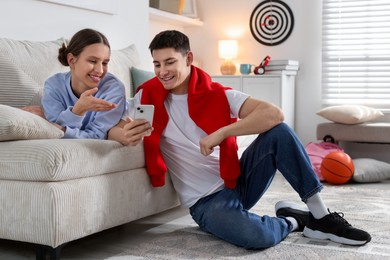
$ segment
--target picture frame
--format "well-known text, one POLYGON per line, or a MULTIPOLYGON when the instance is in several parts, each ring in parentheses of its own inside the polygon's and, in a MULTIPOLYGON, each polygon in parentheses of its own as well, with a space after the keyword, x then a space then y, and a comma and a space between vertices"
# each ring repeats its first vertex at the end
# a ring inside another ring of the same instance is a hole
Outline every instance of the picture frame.
POLYGON ((182 15, 191 18, 198 18, 197 1, 198 0, 185 0, 185 5, 183 9, 182 15))
POLYGON ((107 1, 105 0, 81 0, 83 1, 77 0, 38 0, 41 1, 60 5, 73 7, 102 13, 112 15, 117 14, 118 8, 118 1, 116 0, 107 1))

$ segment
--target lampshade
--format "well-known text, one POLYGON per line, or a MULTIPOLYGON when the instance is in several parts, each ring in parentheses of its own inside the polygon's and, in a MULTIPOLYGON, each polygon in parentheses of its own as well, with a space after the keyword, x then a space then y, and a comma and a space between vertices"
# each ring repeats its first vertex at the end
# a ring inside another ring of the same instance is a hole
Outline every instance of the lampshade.
POLYGON ((218 44, 218 47, 219 57, 225 59, 223 63, 220 68, 222 74, 225 75, 231 75, 235 74, 236 70, 236 66, 235 65, 231 60, 233 58, 237 58, 238 44, 236 40, 220 40, 218 44))
POLYGON ((228 59, 237 58, 238 44, 236 40, 220 40, 219 43, 218 49, 220 58, 228 59))

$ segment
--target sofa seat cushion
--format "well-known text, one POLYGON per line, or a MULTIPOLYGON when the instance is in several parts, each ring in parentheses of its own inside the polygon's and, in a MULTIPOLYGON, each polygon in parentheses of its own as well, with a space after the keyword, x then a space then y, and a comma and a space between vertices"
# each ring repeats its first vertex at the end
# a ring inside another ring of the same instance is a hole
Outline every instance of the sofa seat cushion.
POLYGON ((322 140, 327 135, 331 136, 337 141, 363 142, 372 143, 390 143, 390 123, 384 122, 372 122, 360 124, 352 125, 333 123, 322 123, 317 126, 317 139, 322 140))
POLYGON ((12 180, 35 181, 60 181, 93 176, 145 167, 144 153, 142 144, 133 147, 129 146, 124 146, 117 142, 108 140, 76 139, 53 139, 49 140, 41 139, 35 140, 27 140, 4 142, 0 142, 0 179, 12 180))

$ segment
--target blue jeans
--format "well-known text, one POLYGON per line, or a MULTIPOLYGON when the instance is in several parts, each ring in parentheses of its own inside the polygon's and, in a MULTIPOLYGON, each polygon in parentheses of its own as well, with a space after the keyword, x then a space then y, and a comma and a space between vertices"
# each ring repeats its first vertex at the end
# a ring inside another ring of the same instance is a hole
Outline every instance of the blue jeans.
POLYGON ((244 152, 240 160, 241 174, 237 181, 236 189, 224 189, 201 199, 190 208, 190 214, 203 231, 210 233, 228 242, 247 249, 263 249, 276 245, 286 237, 292 230, 292 225, 287 219, 267 216, 259 216, 248 211, 256 204, 271 184, 278 169, 304 202, 310 197, 321 190, 322 186, 313 170, 309 159, 303 146, 291 128, 283 123, 260 135, 256 139, 244 152))

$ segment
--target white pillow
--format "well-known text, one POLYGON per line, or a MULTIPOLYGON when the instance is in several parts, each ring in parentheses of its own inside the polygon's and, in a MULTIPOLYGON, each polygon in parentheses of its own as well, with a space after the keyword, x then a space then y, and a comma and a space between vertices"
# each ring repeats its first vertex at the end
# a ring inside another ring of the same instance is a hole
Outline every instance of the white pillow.
POLYGON ((132 97, 134 94, 132 90, 131 69, 133 66, 137 66, 140 64, 140 60, 136 46, 132 44, 127 47, 119 50, 111 50, 111 56, 110 61, 108 65, 108 70, 118 78, 122 81, 125 86, 125 92, 127 98, 132 97))
POLYGON ((388 163, 369 158, 358 158, 353 160, 355 170, 352 179, 353 181, 358 182, 366 183, 367 182, 376 182, 390 178, 390 164, 388 163))
POLYGON ((12 107, 5 105, 0 105, 0 141, 20 140, 33 139, 47 139, 62 138, 64 134, 61 130, 57 128, 45 119, 32 113, 25 111, 21 109, 12 107))
POLYGON ((14 40, 0 37, 0 104, 7 105, 14 107, 21 107, 31 105, 40 105, 40 97, 42 93, 42 89, 47 78, 55 73, 69 70, 69 68, 61 65, 57 59, 59 46, 63 43, 62 39, 51 41, 33 42, 35 41, 14 40))
POLYGON ((374 120, 384 115, 380 110, 373 108, 365 106, 359 105, 341 105, 337 106, 333 106, 327 107, 317 112, 317 115, 336 123, 349 124, 356 124, 374 120))

